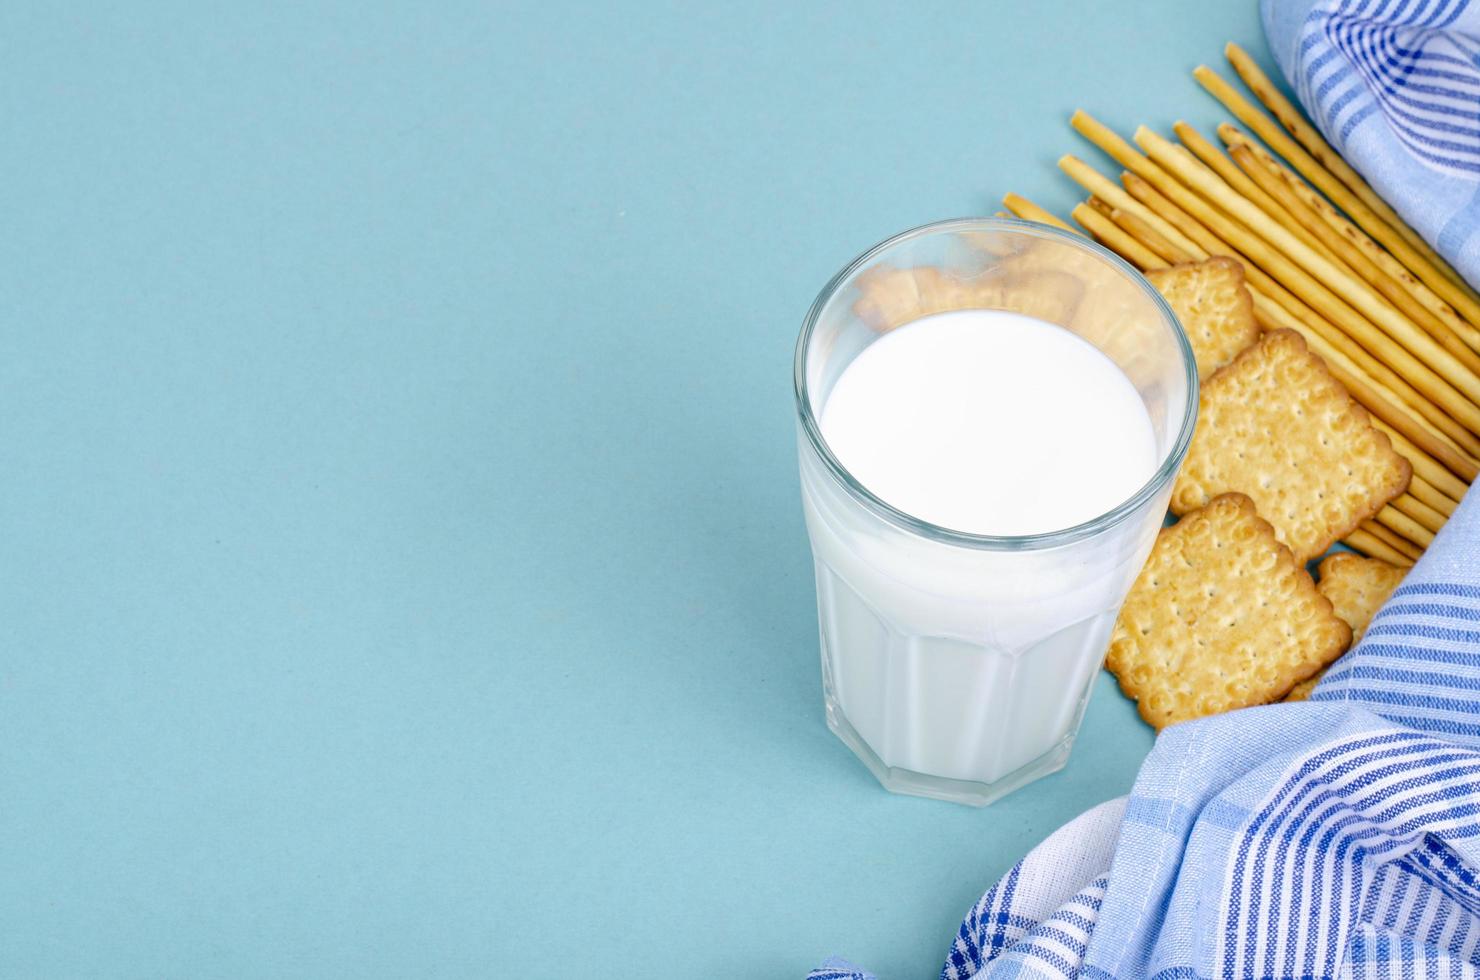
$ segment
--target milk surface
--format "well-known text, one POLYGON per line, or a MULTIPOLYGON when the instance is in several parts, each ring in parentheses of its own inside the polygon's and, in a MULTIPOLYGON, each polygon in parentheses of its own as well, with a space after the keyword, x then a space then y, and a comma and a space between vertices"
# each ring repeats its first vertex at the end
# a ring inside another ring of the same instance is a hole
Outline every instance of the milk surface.
MULTIPOLYGON (((825 698, 829 724, 891 788, 981 803, 1064 764, 1121 602, 1153 543, 1171 489, 1169 483, 1122 521, 1092 536, 1057 546, 1023 550, 974 548, 915 534, 876 516, 839 487, 802 439, 803 502, 816 562, 825 698)), ((844 467, 880 498, 912 516, 962 532, 1018 536, 1073 527, 1115 508, 1151 480, 1163 451, 1138 391, 1112 361, 1090 344, 1061 327, 1005 311, 963 310, 926 317, 881 336, 844 368, 819 415, 823 438, 844 467)))
POLYGON ((1149 480, 1157 465, 1156 437, 1140 396, 1121 370, 1099 350, 1066 329, 1020 314, 997 310, 960 310, 926 317, 890 332, 868 347, 845 369, 828 398, 820 420, 823 438, 844 467, 875 495, 911 516, 957 531, 998 535, 1027 535, 1069 528, 1097 517, 1129 498, 1149 480))

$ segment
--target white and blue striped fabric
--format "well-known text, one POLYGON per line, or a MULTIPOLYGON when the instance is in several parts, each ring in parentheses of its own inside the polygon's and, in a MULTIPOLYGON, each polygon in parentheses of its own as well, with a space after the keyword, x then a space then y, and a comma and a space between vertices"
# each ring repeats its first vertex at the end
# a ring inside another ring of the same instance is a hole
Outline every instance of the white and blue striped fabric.
MULTIPOLYGON (((942 980, 1153 978, 1157 980, 1480 977, 1480 500, 1468 498, 1375 619, 1360 643, 1331 670, 1308 702, 1249 709, 1172 727, 1160 736, 1129 797, 1105 804, 1058 831, 1015 867, 970 910, 947 954, 942 980)), ((811 980, 873 980, 868 973, 839 960, 811 974, 811 980)))
POLYGON ((1480 7, 1468 0, 1261 0, 1265 28, 1275 59, 1304 107, 1326 137, 1399 213, 1471 282, 1480 281, 1480 67, 1480 7))

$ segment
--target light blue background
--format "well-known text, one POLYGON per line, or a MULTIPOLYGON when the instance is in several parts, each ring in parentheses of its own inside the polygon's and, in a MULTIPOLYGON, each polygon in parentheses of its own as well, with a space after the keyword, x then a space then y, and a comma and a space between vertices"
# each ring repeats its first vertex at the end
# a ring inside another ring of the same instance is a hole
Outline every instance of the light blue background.
POLYGON ((480 5, 7 5, 1 8, 0 351, 0 975, 7 977, 801 976, 825 954, 842 952, 894 979, 934 976, 964 909, 1012 862, 1066 818, 1127 789, 1151 736, 1104 678, 1070 768, 986 811, 886 794, 823 725, 811 577, 796 478, 789 358, 802 315, 822 283, 860 249, 933 218, 991 212, 1009 189, 1061 210, 1076 194, 1052 163, 1065 150, 1096 158, 1064 122, 1080 104, 1120 127, 1225 118, 1188 73, 1234 38, 1265 55, 1254 3, 975 3, 950 4, 480 5))

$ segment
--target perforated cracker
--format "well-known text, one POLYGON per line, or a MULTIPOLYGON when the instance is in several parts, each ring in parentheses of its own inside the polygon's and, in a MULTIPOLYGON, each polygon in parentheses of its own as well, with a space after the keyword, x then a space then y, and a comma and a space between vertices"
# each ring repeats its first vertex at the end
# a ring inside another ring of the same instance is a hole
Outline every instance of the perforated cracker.
POLYGON ((868 270, 855 282, 859 295, 854 305, 854 313, 879 332, 890 330, 927 315, 959 307, 957 298, 958 284, 935 267, 900 268, 881 264, 868 270))
POLYGON ((960 309, 1004 309, 1029 315, 1056 324, 1070 323, 1086 290, 1082 281, 1068 272, 1027 266, 1009 259, 979 274, 970 277, 932 266, 901 268, 884 265, 871 268, 857 279, 858 296, 853 308, 856 315, 879 332, 888 331, 928 315, 960 309))
POLYGON ((1361 638, 1376 612, 1403 580, 1407 571, 1383 561, 1341 551, 1326 557, 1318 567, 1318 588, 1332 603, 1336 613, 1353 628, 1353 643, 1361 638))
POLYGON ((1256 513, 1254 502, 1242 493, 1224 494, 1162 531, 1121 612, 1114 630, 1107 663, 1126 694, 1136 700, 1142 717, 1158 729, 1177 722, 1277 700, 1298 683, 1334 661, 1350 644, 1351 632, 1288 549, 1277 541, 1273 527, 1256 513))
POLYGON ((1259 339, 1260 331, 1254 317, 1252 298, 1245 285, 1243 267, 1231 258, 1220 256, 1200 262, 1183 264, 1146 273, 1146 278, 1164 297, 1177 315, 1192 346, 1200 377, 1205 378, 1234 359, 1236 355, 1259 339))
POLYGON ((1198 423, 1186 461, 1175 483, 1170 507, 1176 514, 1187 514, 1223 492, 1247 493, 1301 563, 1318 555, 1407 489, 1412 469, 1325 366, 1294 330, 1273 330, 1203 384, 1198 423))
MULTIPOLYGON (((1379 608, 1403 580, 1406 571, 1377 559, 1363 557, 1347 552, 1329 555, 1319 566, 1318 590, 1331 601, 1336 615, 1349 624, 1353 633, 1353 644, 1359 640, 1379 608)), ((1323 672, 1296 686, 1284 700, 1290 701, 1305 700, 1324 674, 1323 672)))

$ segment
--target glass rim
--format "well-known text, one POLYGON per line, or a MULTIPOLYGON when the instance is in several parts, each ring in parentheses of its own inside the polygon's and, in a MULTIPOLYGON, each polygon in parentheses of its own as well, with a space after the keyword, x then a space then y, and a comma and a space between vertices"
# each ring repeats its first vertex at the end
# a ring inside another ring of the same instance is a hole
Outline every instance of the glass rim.
POLYGON ((906 531, 941 542, 988 551, 1018 551, 1046 549, 1072 543, 1097 534, 1125 520, 1173 478, 1188 451, 1196 421, 1199 402, 1199 379, 1193 351, 1179 319, 1161 294, 1136 269, 1118 255, 1083 236, 1045 224, 1013 218, 967 217, 931 222, 891 236, 858 255, 830 279, 816 297, 803 322, 794 354, 794 388, 798 417, 812 447, 837 482, 874 513, 906 531), (960 531, 925 521, 893 506, 862 485, 834 455, 823 437, 811 403, 806 374, 806 353, 823 310, 850 277, 877 256, 909 240, 957 230, 1004 231, 1060 242, 1103 261, 1138 287, 1172 329, 1182 358, 1187 388, 1187 398, 1176 439, 1150 479, 1128 498, 1100 515, 1070 527, 1025 535, 992 535, 960 531))

